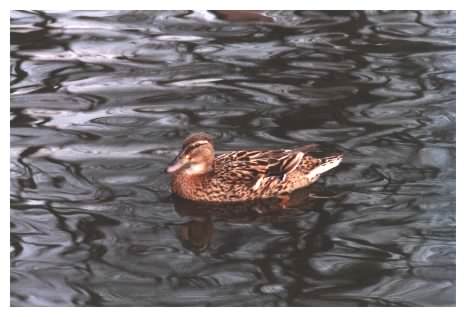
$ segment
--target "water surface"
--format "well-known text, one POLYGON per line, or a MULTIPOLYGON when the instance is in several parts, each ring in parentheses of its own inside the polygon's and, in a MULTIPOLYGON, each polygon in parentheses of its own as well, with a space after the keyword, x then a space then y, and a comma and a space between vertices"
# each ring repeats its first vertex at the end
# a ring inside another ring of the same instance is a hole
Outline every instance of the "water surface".
POLYGON ((455 305, 456 281, 455 151, 456 39, 455 12, 358 12, 274 11, 268 12, 112 11, 35 12, 17 11, 11 14, 11 306, 372 306, 455 305), (334 145, 345 152, 344 162, 312 187, 313 200, 286 210, 261 213, 253 208, 212 210, 179 202, 171 196, 164 168, 172 160, 186 134, 200 130, 213 134, 218 150, 261 147, 278 148, 313 143, 334 145))

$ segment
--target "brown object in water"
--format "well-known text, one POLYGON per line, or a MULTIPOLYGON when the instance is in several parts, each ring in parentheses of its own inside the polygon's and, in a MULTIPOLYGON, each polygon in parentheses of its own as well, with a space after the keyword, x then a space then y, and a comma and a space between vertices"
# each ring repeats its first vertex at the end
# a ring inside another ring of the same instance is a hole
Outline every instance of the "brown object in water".
POLYGON ((220 19, 233 22, 241 22, 256 21, 269 22, 273 22, 273 18, 265 15, 261 14, 262 11, 258 10, 253 11, 249 10, 250 11, 244 10, 215 10, 213 11, 220 19))
POLYGON ((230 152, 215 156, 212 136, 205 133, 194 133, 186 138, 179 154, 166 171, 172 174, 171 188, 173 192, 183 198, 195 201, 214 202, 229 202, 248 201, 274 197, 284 197, 296 189, 308 186, 318 180, 321 174, 339 165, 342 159, 342 154, 333 155, 321 158, 314 157, 311 152, 315 145, 308 145, 294 149, 264 150, 243 150, 230 152))

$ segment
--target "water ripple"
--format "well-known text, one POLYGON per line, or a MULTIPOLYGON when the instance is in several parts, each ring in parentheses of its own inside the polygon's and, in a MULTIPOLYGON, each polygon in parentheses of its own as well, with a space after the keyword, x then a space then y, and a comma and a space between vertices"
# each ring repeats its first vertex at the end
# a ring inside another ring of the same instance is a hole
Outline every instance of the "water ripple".
POLYGON ((455 306, 456 278, 456 128, 456 15, 454 11, 220 11, 11 11, 10 106, 10 220, 11 306, 455 306), (180 201, 169 194, 169 177, 162 171, 175 156, 183 139, 192 131, 204 131, 213 135, 218 152, 242 148, 280 148, 315 143, 320 151, 343 150, 345 158, 340 166, 307 190, 296 192, 288 209, 284 209, 275 201, 235 205, 206 205, 180 201))

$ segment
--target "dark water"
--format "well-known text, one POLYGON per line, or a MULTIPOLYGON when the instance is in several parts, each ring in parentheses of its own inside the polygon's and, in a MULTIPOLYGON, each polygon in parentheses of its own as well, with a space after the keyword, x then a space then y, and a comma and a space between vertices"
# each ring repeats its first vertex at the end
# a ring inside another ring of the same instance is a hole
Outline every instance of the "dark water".
POLYGON ((455 305, 456 281, 455 164, 456 25, 454 12, 303 12, 230 13, 146 11, 42 12, 11 12, 11 306, 61 306, 76 305, 129 306, 192 305, 303 306, 380 305, 384 306, 455 305), (175 155, 183 138, 192 130, 213 133, 219 150, 262 147, 278 148, 313 143, 331 144, 346 152, 343 163, 312 187, 314 198, 298 207, 272 212, 200 208, 171 198, 164 168, 175 155))

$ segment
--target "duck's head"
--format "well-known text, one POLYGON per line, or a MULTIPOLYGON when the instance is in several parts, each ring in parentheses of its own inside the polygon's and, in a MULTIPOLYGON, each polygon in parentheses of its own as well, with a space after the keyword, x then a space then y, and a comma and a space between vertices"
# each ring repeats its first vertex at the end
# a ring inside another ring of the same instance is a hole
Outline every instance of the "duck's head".
POLYGON ((166 172, 171 173, 185 173, 189 175, 194 175, 205 174, 211 170, 214 162, 214 155, 213 138, 209 135, 205 133, 193 133, 186 138, 184 142, 181 150, 173 162, 167 167, 166 172))

